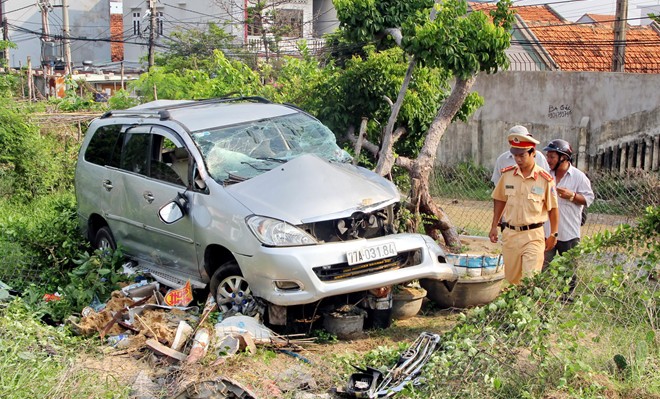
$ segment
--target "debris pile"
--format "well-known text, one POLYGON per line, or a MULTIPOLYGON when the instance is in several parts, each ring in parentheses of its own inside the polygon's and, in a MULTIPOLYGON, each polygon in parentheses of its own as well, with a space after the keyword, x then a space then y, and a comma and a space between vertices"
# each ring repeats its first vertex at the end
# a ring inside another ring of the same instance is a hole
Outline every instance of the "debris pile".
POLYGON ((293 355, 305 345, 313 344, 314 339, 297 336, 285 336, 277 334, 261 323, 259 312, 253 317, 230 311, 218 314, 218 307, 213 296, 209 295, 201 312, 198 306, 189 306, 193 299, 192 291, 189 283, 178 289, 169 291, 163 295, 158 282, 149 282, 143 280, 112 293, 109 301, 104 304, 92 304, 84 309, 80 319, 70 318, 67 322, 75 332, 81 335, 91 336, 98 333, 102 341, 116 349, 131 352, 147 348, 159 356, 166 358, 170 362, 197 363, 211 351, 219 358, 240 352, 255 353, 258 345, 267 346, 272 349, 293 355))

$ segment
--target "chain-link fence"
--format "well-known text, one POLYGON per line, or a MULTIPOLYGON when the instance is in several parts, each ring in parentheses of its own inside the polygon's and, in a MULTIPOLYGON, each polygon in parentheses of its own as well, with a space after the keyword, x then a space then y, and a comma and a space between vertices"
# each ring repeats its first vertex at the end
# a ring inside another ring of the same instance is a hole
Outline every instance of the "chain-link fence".
MULTIPOLYGON (((583 237, 607 230, 614 230, 618 225, 633 223, 644 211, 646 207, 660 205, 660 173, 635 170, 630 170, 622 174, 608 171, 594 171, 587 174, 591 181, 595 197, 594 203, 587 210, 587 220, 581 231, 583 237)), ((494 187, 490 180, 492 172, 486 168, 466 162, 453 166, 437 166, 431 179, 431 191, 438 203, 447 214, 461 235, 480 236, 487 237, 492 219, 493 205, 490 195, 494 187)))

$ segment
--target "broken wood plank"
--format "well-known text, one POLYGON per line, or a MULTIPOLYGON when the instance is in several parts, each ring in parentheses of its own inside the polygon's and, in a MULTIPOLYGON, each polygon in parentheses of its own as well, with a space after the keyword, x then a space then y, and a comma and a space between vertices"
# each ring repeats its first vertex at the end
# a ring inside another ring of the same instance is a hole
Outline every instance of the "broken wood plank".
POLYGON ((149 348, 158 353, 169 357, 179 361, 184 361, 187 357, 187 355, 178 351, 176 351, 162 344, 154 339, 147 339, 146 344, 149 348))

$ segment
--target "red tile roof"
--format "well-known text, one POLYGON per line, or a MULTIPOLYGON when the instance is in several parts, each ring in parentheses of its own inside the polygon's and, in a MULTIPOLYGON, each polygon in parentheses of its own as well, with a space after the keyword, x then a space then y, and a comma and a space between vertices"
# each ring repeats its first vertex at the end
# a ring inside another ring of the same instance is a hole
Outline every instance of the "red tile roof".
MULTIPOLYGON (((611 71, 614 48, 614 33, 612 29, 605 26, 571 25, 559 25, 555 26, 529 26, 531 30, 548 53, 562 70, 583 71, 611 71)), ((648 27, 631 27, 626 32, 625 72, 654 73, 660 73, 660 35, 648 27)))
MULTIPOLYGON (((513 8, 524 22, 530 32, 537 38, 539 42, 519 43, 533 45, 542 46, 561 70, 580 71, 611 71, 614 43, 613 24, 602 23, 588 24, 575 24, 567 21, 557 14, 548 5, 522 6, 513 8)), ((652 73, 660 73, 660 34, 650 26, 627 26, 626 36, 625 65, 625 72, 652 73)), ((495 7, 494 3, 469 3, 472 10, 487 11, 495 7)), ((612 21, 615 17, 604 15, 588 14, 593 20, 612 21)), ((525 26, 518 26, 513 29, 525 30, 525 26)))

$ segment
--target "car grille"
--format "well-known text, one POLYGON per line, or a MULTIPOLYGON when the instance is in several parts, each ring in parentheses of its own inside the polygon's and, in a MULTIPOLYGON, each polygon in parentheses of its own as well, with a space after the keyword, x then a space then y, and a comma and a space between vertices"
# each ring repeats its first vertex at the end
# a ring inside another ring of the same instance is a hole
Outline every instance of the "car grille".
POLYGON ((330 265, 317 267, 313 269, 318 278, 322 281, 334 281, 357 277, 376 273, 387 270, 403 268, 418 265, 421 261, 421 250, 418 249, 400 253, 394 257, 388 258, 360 264, 350 265, 346 262, 330 265))

